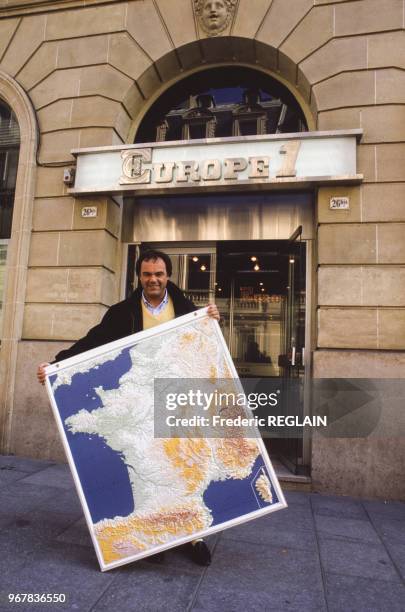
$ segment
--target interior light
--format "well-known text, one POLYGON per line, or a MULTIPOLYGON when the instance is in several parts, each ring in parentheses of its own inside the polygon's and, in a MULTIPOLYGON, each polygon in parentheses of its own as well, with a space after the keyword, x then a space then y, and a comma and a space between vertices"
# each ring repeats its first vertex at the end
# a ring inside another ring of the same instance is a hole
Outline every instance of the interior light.
POLYGON ((197 256, 193 256, 192 259, 193 262, 198 262, 199 258, 197 256))
POLYGON ((206 271, 206 266, 205 265, 201 265, 200 270, 202 271, 206 271))
POLYGON ((265 288, 262 288, 261 291, 264 292, 265 290, 265 288))
POLYGON ((292 258, 290 258, 289 261, 289 263, 293 264, 294 262, 295 264, 295 260, 292 258))
POLYGON ((251 256, 250 260, 253 262, 257 261, 257 257, 255 256, 251 256))
POLYGON ((259 285, 262 286, 263 286, 263 282, 260 282, 259 285))
POLYGON ((222 290, 223 289, 219 287, 218 290, 218 292, 221 292, 222 290))
POLYGON ((259 271, 260 269, 259 265, 257 263, 254 267, 255 272, 256 271, 259 271))

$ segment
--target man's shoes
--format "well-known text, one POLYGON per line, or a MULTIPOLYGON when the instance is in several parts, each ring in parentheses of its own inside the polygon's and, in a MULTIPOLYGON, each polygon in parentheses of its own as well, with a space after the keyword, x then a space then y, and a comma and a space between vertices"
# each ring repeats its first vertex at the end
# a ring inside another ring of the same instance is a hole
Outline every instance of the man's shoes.
POLYGON ((209 549, 207 545, 204 540, 200 539, 193 543, 190 543, 190 555, 192 560, 197 564, 202 566, 206 566, 210 565, 211 561, 211 554, 209 549))

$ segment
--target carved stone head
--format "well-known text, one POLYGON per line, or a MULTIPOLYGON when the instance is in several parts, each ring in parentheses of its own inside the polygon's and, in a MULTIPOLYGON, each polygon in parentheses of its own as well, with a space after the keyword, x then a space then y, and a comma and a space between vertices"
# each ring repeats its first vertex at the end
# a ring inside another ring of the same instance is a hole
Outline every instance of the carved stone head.
POLYGON ((200 26, 204 32, 210 36, 216 36, 225 30, 228 26, 232 18, 234 10, 237 0, 194 0, 195 12, 198 18, 200 26))

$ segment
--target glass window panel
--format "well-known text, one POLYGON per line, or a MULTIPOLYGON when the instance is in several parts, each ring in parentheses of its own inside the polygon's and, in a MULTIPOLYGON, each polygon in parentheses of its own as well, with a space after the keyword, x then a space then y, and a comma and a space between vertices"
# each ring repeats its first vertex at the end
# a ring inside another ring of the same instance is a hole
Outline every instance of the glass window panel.
POLYGON ((11 233, 14 200, 18 161, 20 140, 18 124, 15 116, 8 106, 0 102, 0 339, 1 337, 4 293, 6 270, 7 248, 11 233))

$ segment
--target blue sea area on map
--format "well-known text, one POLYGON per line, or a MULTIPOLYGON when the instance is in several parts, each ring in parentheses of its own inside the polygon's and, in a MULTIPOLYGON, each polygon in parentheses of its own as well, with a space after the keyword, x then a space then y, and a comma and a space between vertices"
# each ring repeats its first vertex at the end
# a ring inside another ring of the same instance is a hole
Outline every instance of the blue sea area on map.
MULTIPOLYGON (((213 520, 212 526, 228 521, 246 514, 269 506, 270 504, 262 500, 255 488, 255 483, 258 477, 264 473, 270 479, 267 469, 266 469, 262 455, 259 455, 255 462, 251 474, 246 478, 241 480, 235 479, 228 479, 224 481, 217 481, 210 483, 204 494, 203 498, 206 505, 212 512, 213 520)), ((276 493, 272 486, 273 504, 279 502, 276 493)))
MULTIPOLYGON (((104 363, 85 373, 74 374, 70 385, 62 385, 57 388, 54 395, 86 499, 94 523, 105 518, 113 518, 117 516, 126 516, 134 511, 134 502, 127 469, 119 453, 111 449, 100 436, 93 434, 78 433, 74 434, 66 427, 65 422, 67 418, 83 409, 91 411, 102 406, 99 396, 93 390, 98 387, 108 390, 119 388, 119 379, 131 368, 130 347, 122 350, 115 359, 104 363)), ((51 385, 55 381, 56 376, 50 376, 51 385)))

